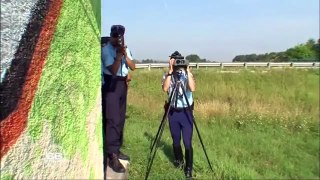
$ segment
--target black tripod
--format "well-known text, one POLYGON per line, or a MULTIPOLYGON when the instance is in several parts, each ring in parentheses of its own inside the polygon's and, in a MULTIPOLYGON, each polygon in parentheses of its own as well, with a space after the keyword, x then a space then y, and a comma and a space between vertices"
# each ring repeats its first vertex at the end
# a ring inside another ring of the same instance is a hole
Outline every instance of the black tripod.
MULTIPOLYGON (((164 114, 157 133, 155 138, 151 146, 150 154, 145 178, 147 180, 148 176, 149 176, 152 165, 158 146, 158 144, 160 140, 162 135, 168 118, 167 118, 171 108, 174 106, 175 108, 177 106, 178 92, 181 87, 183 94, 183 98, 185 98, 188 106, 189 110, 191 110, 191 107, 188 100, 186 95, 185 88, 181 80, 182 71, 181 70, 179 71, 175 71, 173 77, 175 81, 175 85, 171 94, 170 93, 169 101, 165 106, 165 112, 164 114), (176 100, 174 101, 171 100, 176 100)), ((195 120, 194 115, 192 118, 194 124, 204 152, 208 162, 211 171, 213 171, 213 169, 210 162, 201 137, 196 123, 195 120)))

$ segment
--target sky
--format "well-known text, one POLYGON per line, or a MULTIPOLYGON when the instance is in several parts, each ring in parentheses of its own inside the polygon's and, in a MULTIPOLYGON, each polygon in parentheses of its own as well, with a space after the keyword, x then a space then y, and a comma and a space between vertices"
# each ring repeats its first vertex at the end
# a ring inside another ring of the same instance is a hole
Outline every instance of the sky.
POLYGON ((132 53, 133 58, 138 60, 147 59, 151 59, 163 61, 167 61, 170 54, 177 50, 184 56, 191 54, 196 54, 208 60, 220 62, 231 62, 236 55, 250 54, 254 53, 258 54, 262 53, 277 52, 283 51, 301 43, 305 43, 308 39, 312 38, 316 40, 319 38, 319 0, 203 0, 134 0, 120 1, 101 0, 102 11, 101 16, 101 36, 109 36, 111 24, 120 24, 126 26, 125 41, 132 53))

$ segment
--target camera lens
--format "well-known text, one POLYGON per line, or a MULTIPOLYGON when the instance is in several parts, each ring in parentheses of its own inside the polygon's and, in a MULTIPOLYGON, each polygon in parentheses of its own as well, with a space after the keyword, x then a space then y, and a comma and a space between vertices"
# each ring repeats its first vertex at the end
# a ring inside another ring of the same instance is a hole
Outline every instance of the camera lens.
POLYGON ((176 64, 180 64, 181 61, 180 60, 176 60, 176 64))
POLYGON ((122 38, 118 38, 118 44, 121 45, 122 45, 122 38))

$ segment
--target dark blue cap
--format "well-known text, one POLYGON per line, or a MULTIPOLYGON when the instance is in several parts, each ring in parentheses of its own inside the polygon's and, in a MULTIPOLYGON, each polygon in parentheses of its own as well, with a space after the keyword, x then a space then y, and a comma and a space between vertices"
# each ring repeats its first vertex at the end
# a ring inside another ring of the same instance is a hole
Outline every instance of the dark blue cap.
POLYGON ((125 32, 125 27, 121 25, 112 25, 111 28, 110 36, 112 37, 116 37, 123 36, 125 32))

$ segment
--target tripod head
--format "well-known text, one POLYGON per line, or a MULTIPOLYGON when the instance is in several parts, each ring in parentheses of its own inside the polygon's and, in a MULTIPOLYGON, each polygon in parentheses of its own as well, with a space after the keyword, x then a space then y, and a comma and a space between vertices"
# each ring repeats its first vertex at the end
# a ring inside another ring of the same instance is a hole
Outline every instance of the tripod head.
POLYGON ((182 66, 174 66, 173 71, 173 75, 174 79, 177 83, 178 80, 180 82, 186 80, 182 77, 187 74, 186 67, 182 66))

